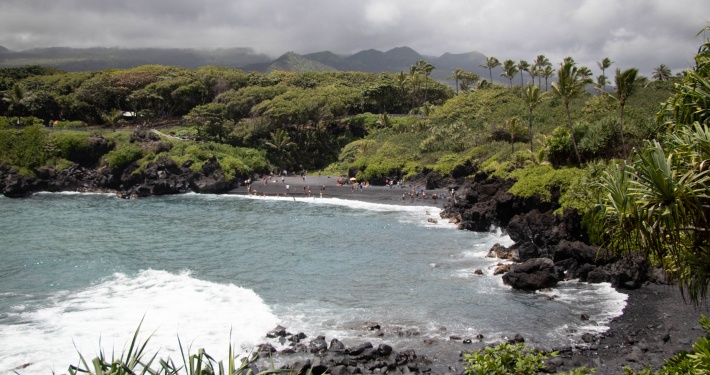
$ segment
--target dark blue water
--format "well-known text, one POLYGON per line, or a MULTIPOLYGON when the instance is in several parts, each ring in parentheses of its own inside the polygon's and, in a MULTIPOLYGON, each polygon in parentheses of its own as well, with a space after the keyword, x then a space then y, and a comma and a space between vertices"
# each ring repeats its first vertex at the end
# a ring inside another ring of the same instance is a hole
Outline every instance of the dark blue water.
POLYGON ((428 223, 427 211, 438 217, 437 208, 381 205, 331 199, 269 199, 232 196, 188 195, 122 200, 109 195, 39 194, 25 200, 0 199, 0 373, 31 362, 22 374, 60 372, 78 359, 74 343, 87 357, 93 357, 101 344, 107 350, 123 348, 142 319, 145 335, 153 334, 150 342, 166 354, 177 350, 177 336, 224 359, 229 341, 245 350, 264 340, 264 333, 280 324, 293 331, 358 342, 369 333, 361 329, 367 322, 378 322, 385 332, 414 331, 420 334, 415 338, 392 335, 384 339, 397 345, 411 346, 425 338, 446 339, 451 335, 471 337, 480 332, 492 341, 510 333, 523 332, 528 341, 561 346, 577 340, 582 332, 605 329, 603 324, 621 312, 625 298, 606 285, 564 283, 550 293, 560 297, 550 302, 543 295, 514 292, 502 284, 500 276, 491 276, 496 261, 484 257, 494 243, 510 244, 510 239, 495 232, 481 234, 456 230, 450 223, 428 223), (580 321, 581 312, 590 315, 594 323, 580 321), (485 271, 483 276, 474 275, 476 268, 485 271))

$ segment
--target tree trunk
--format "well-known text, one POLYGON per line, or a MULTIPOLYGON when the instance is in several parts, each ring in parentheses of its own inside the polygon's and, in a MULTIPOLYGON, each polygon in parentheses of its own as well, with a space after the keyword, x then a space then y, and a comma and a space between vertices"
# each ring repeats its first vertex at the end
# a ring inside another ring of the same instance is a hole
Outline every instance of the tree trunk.
POLYGON ((531 107, 530 111, 529 122, 529 131, 530 143, 531 153, 533 153, 533 144, 532 125, 532 117, 533 111, 531 107))
POLYGON ((620 103, 620 132, 622 147, 622 152, 625 160, 626 158, 627 160, 627 155, 625 146, 624 135, 623 127, 624 123, 624 109, 625 103, 620 103))
POLYGON ((571 137, 574 149, 578 164, 581 165, 581 158, 579 154, 576 142, 574 131, 572 126, 570 113, 569 108, 569 103, 567 102, 566 101, 565 105, 568 122, 568 126, 571 134, 571 137))

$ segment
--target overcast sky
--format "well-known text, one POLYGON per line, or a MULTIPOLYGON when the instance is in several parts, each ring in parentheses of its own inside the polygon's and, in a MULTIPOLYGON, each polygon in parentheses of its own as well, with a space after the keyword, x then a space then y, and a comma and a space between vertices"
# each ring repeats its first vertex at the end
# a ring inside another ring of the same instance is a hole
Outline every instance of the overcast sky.
POLYGON ((408 46, 425 55, 439 56, 445 52, 460 53, 477 51, 496 58, 532 61, 538 54, 544 54, 556 65, 564 56, 572 56, 579 64, 588 66, 598 75, 596 62, 608 56, 615 64, 612 68, 640 68, 642 74, 650 75, 654 67, 665 64, 676 73, 691 66, 693 57, 702 39, 694 36, 710 21, 710 0, 704 0, 433 0, 75 0, 0 0, 0 44, 15 51, 41 47, 153 47, 208 48, 249 47, 275 57, 287 51, 306 53, 328 50, 345 55, 371 48, 383 51, 396 47, 408 46))

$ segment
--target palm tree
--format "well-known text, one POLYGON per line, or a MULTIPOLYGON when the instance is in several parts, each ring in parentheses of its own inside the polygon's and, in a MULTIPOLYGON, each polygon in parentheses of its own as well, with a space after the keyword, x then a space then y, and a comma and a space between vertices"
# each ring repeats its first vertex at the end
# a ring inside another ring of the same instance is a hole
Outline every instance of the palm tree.
POLYGON ((424 102, 427 102, 428 81, 428 77, 435 68, 432 64, 424 60, 420 60, 414 65, 416 72, 423 74, 425 79, 424 82, 425 83, 424 102))
POLYGON ((280 129, 275 132, 270 132, 271 141, 266 141, 265 145, 273 149, 278 156, 279 164, 279 168, 276 170, 280 170, 283 166, 284 167, 283 163, 285 158, 289 156, 289 150, 297 146, 297 144, 291 141, 291 139, 287 132, 283 129, 280 129))
POLYGON ((592 71, 588 68, 584 66, 582 66, 578 68, 578 74, 584 78, 591 78, 593 75, 592 71))
POLYGON ((406 92, 407 75, 405 72, 401 71, 395 75, 395 82, 401 91, 402 93, 406 92))
POLYGON ((407 81, 411 87, 412 92, 411 93, 412 102, 411 107, 412 110, 416 107, 416 98, 418 95, 420 84, 420 77, 418 73, 417 74, 417 69, 415 65, 410 67, 410 71, 408 76, 407 81))
POLYGON ((605 88, 608 83, 610 83, 608 79, 604 74, 597 76, 597 79, 595 85, 597 89, 603 92, 605 92, 605 88))
POLYGON ((102 120, 112 128, 112 131, 115 131, 115 127, 118 122, 122 117, 123 113, 120 109, 115 109, 108 113, 102 113, 101 116, 102 120))
POLYGON ((579 96, 584 90, 585 85, 591 83, 591 79, 580 74, 579 69, 575 65, 573 61, 568 61, 560 65, 557 73, 558 77, 558 81, 552 84, 552 90, 556 96, 563 100, 566 110, 568 127, 570 131, 572 141, 576 157, 578 163, 581 164, 581 159, 576 142, 569 109, 570 99, 579 96))
POLYGON ((533 111, 537 105, 541 103, 543 99, 543 96, 540 91, 539 87, 534 85, 531 81, 527 86, 523 88, 523 98, 525 102, 528 106, 529 112, 529 132, 530 144, 531 152, 533 152, 533 136, 532 132, 533 118, 533 111))
POLYGON ((516 64, 513 60, 508 59, 503 62, 503 66, 502 70, 501 77, 506 77, 509 81, 509 87, 513 88, 512 87, 512 80, 514 77, 518 72, 518 70, 516 64))
MULTIPOLYGON (((607 57, 605 57, 605 58, 598 62, 597 63, 598 66, 602 72, 602 76, 606 78, 605 74, 605 70, 609 68, 614 62, 612 61, 607 57)), ((603 91, 605 91, 605 85, 607 84, 603 84, 602 87, 603 91)))
POLYGON ((523 60, 520 60, 517 65, 517 69, 519 70, 521 77, 521 88, 525 87, 524 86, 524 79, 523 72, 529 72, 530 70, 530 65, 527 61, 523 60))
POLYGON ((486 58, 486 63, 484 64, 478 65, 481 67, 486 68, 489 70, 490 82, 491 84, 493 82, 492 77, 492 69, 497 67, 501 65, 500 61, 496 58, 492 56, 486 58))
POLYGON ((665 64, 661 64, 659 67, 655 68, 652 77, 655 80, 661 81, 665 81, 669 80, 672 74, 671 69, 666 66, 665 64))
POLYGON ((538 86, 540 86, 541 85, 540 78, 546 66, 551 66, 551 64, 548 58, 543 55, 538 55, 535 60, 533 64, 535 70, 538 77, 538 86))
POLYGON ((619 103, 620 111, 620 133, 624 158, 627 158, 626 150, 624 140, 624 133, 623 129, 624 123, 624 110, 626 101, 633 93, 635 89, 635 80, 639 70, 635 68, 628 69, 622 72, 617 68, 614 80, 616 85, 615 96, 619 103))
POLYGON ((546 87, 545 85, 546 89, 545 91, 548 91, 548 79, 553 76, 554 76, 555 72, 551 65, 547 65, 549 66, 545 66, 544 70, 540 73, 545 77, 546 87))
POLYGON ((463 74, 465 71, 461 68, 457 68, 456 70, 452 72, 452 75, 448 78, 455 81, 456 91, 457 96, 459 93, 459 82, 462 78, 463 74))
POLYGON ((480 75, 479 77, 476 73, 470 72, 463 72, 460 78, 461 80, 461 85, 462 91, 467 92, 469 92, 471 88, 476 82, 480 80, 480 75))
POLYGON ((506 126, 510 136, 511 150, 514 154, 514 145, 515 137, 520 129, 518 123, 518 117, 512 117, 506 122, 506 126))
POLYGON ((2 100, 9 103, 9 111, 16 112, 17 116, 17 126, 21 125, 20 124, 20 118, 22 115, 22 102, 24 98, 24 94, 19 84, 15 83, 12 88, 12 90, 8 90, 4 95, 2 100))

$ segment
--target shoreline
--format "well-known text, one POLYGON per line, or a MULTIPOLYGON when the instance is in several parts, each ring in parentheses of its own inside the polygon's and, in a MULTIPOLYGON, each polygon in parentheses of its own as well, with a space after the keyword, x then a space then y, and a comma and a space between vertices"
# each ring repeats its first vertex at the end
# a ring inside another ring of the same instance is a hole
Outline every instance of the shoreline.
MULTIPOLYGON (((628 296, 622 315, 610 321, 608 331, 597 335, 588 343, 582 342, 561 352, 559 358, 554 360, 559 371, 567 371, 581 366, 594 367, 597 375, 621 374, 625 365, 639 371, 649 364, 655 369, 662 366, 664 362, 682 350, 692 350, 692 344, 705 334, 698 322, 702 314, 710 314, 708 307, 697 308, 685 302, 677 286, 648 283, 637 289, 615 289, 628 296)), ((307 197, 302 190, 310 186, 312 195, 318 197, 320 187, 325 186, 324 198, 336 198, 382 204, 419 206, 424 205, 443 208, 451 191, 446 189, 426 190, 428 198, 411 201, 407 198, 403 201, 400 195, 417 188, 416 184, 407 184, 403 187, 368 186, 360 192, 351 190, 350 185, 336 186, 338 176, 306 176, 305 183, 300 176, 288 176, 281 182, 280 177, 264 185, 263 180, 254 182, 252 186, 268 196, 282 195, 286 193, 286 183, 291 188, 288 196, 307 197), (432 204, 431 193, 436 193, 441 197, 436 204, 432 204)), ((464 370, 459 355, 461 351, 472 350, 478 346, 442 342, 436 350, 435 361, 452 366, 460 371, 464 370), (443 359, 440 353, 447 350, 452 352, 443 359)), ((246 195, 247 191, 244 185, 227 193, 246 195)))
MULTIPOLYGON (((626 365, 638 370, 649 364, 656 369, 680 350, 691 350, 694 342, 705 334, 698 323, 701 314, 708 314, 708 306, 697 308, 684 302, 676 285, 660 285, 647 283, 640 288, 631 290, 618 288, 617 291, 628 295, 627 303, 623 310, 622 315, 612 320, 607 331, 594 337, 588 342, 561 350, 560 355, 555 361, 559 371, 567 371, 580 366, 595 367, 597 374, 620 374, 626 365)), ((287 183, 290 188, 289 197, 302 198, 307 196, 302 187, 311 187, 311 194, 317 198, 321 187, 325 186, 324 198, 335 198, 382 204, 406 206, 428 206, 442 208, 447 200, 439 198, 434 205, 430 194, 435 192, 444 196, 448 193, 445 189, 426 190, 428 198, 402 201, 402 194, 417 188, 415 184, 398 187, 371 186, 363 188, 362 192, 354 191, 350 185, 337 186, 337 176, 307 176, 305 181, 299 176, 289 176, 282 181, 264 183, 260 180, 254 183, 257 193, 269 196, 284 196, 287 183)), ((459 372, 463 370, 459 355, 461 351, 475 350, 479 346, 445 341, 441 341, 431 347, 434 358, 440 365, 453 366, 459 372)), ((240 186, 224 194, 247 195, 246 186, 240 186)), ((424 351, 419 355, 428 356, 424 351)), ((524 337, 526 332, 520 332, 524 337)))
MULTIPOLYGON (((426 196, 410 197, 411 192, 425 187, 421 185, 406 183, 400 187, 395 185, 394 187, 370 185, 359 191, 350 184, 337 185, 339 177, 329 175, 313 176, 307 175, 305 180, 300 176, 287 176, 281 183, 281 176, 275 176, 265 184, 262 179, 253 181, 251 185, 253 191, 257 192, 252 195, 272 197, 276 196, 301 198, 312 197, 319 198, 323 188, 323 198, 335 198, 382 204, 410 206, 425 206, 443 208, 451 192, 444 189, 424 190, 426 196), (437 194, 436 203, 432 198, 432 194, 437 194)), ((243 195, 249 195, 247 187, 241 183, 238 187, 230 190, 224 194, 243 195)))

